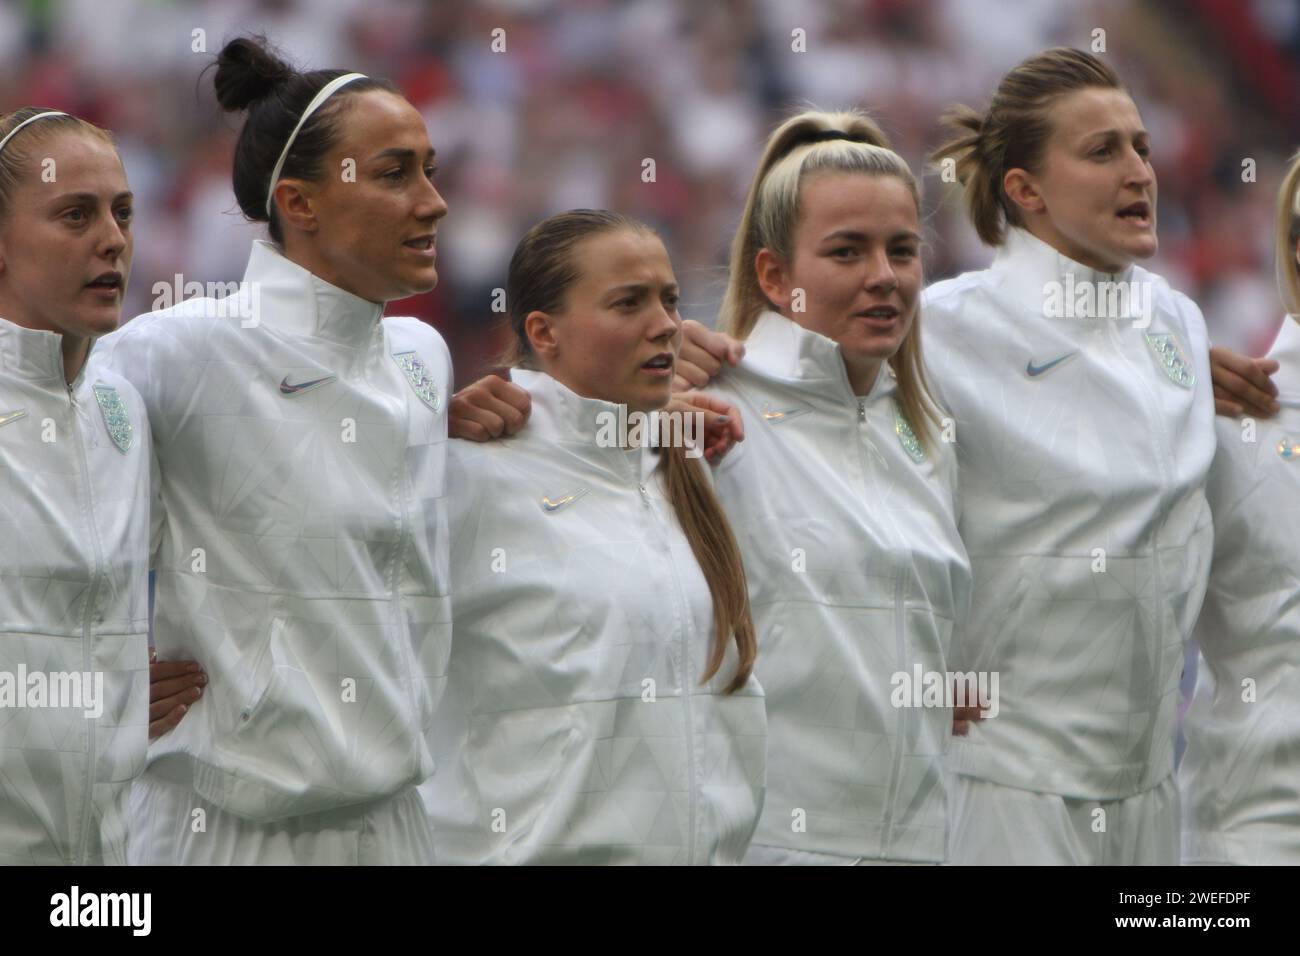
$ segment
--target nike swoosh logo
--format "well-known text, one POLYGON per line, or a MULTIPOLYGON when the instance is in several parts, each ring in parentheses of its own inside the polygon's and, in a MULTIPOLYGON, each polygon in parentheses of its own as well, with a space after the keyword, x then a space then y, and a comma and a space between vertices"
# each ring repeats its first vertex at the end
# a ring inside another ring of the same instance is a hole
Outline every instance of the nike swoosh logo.
POLYGON ((19 409, 0 416, 0 427, 9 424, 22 418, 26 417, 27 413, 26 409, 19 409))
POLYGON ((1077 349, 1063 355, 1044 364, 1037 366, 1034 365, 1032 358, 1028 362, 1026 368, 1026 374, 1031 377, 1036 377, 1043 374, 1077 354, 1077 349))
POLYGON ((561 509, 582 497, 588 492, 585 488, 576 492, 553 499, 548 496, 543 496, 541 500, 541 504, 545 512, 554 512, 561 509))
POLYGON ((288 395, 295 395, 328 383, 332 382, 336 379, 336 375, 330 375, 322 378, 295 384, 291 384, 287 376, 282 381, 279 386, 281 394, 288 395))
POLYGON ((806 413, 809 410, 805 408, 799 408, 783 410, 776 410, 765 406, 762 415, 764 420, 775 424, 779 424, 799 416, 806 413))

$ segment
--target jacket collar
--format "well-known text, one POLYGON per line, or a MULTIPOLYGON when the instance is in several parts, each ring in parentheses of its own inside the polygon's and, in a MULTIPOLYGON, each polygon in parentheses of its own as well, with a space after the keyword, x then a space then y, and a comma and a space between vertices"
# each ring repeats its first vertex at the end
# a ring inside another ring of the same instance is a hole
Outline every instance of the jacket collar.
POLYGON ((622 472, 635 465, 642 482, 655 470, 661 458, 656 449, 646 447, 629 449, 616 445, 604 447, 597 442, 602 429, 608 431, 611 423, 618 423, 623 405, 580 396, 545 372, 516 368, 511 371, 511 380, 531 394, 532 409, 526 431, 546 442, 582 446, 590 451, 590 460, 607 462, 622 472))
POLYGON ((62 334, 54 332, 35 330, 19 326, 0 318, 0 367, 6 371, 39 384, 76 390, 84 378, 94 344, 92 338, 85 362, 70 387, 66 381, 62 350, 62 334))
POLYGON ((270 242, 257 240, 253 244, 240 295, 251 296, 259 322, 277 330, 326 340, 342 345, 357 348, 365 347, 379 327, 384 306, 357 296, 327 282, 285 257, 279 248, 270 242))
POLYGON ((1130 264, 1119 272, 1111 273, 1089 267, 1068 257, 1022 228, 1008 226, 1004 242, 998 250, 991 268, 1023 296, 1036 303, 1044 301, 1047 283, 1060 283, 1062 287, 1078 287, 1087 283, 1112 282, 1126 282, 1134 280, 1136 265, 1130 264))
MULTIPOLYGON (((745 341, 745 357, 742 366, 767 378, 814 388, 841 398, 853 396, 840 345, 827 337, 804 328, 797 323, 775 312, 764 311, 745 341)), ((882 366, 866 398, 870 402, 892 393, 895 388, 894 371, 886 361, 882 366)))

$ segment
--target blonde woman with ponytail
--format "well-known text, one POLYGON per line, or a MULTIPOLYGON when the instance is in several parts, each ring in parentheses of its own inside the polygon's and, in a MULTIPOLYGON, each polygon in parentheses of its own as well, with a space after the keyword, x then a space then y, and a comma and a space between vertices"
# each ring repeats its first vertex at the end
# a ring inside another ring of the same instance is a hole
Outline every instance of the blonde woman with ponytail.
POLYGON ((955 459, 940 437, 941 417, 928 391, 920 347, 921 231, 917 181, 874 123, 863 114, 806 112, 775 129, 762 155, 732 249, 730 278, 718 327, 744 344, 744 359, 718 377, 707 393, 734 404, 747 422, 746 439, 719 462, 716 486, 741 544, 760 644, 757 669, 768 703, 768 789, 763 814, 746 862, 757 864, 942 863, 946 848, 946 799, 942 760, 955 720, 947 679, 949 649, 965 615, 971 575, 954 516, 955 459))
POLYGON ((620 436, 613 422, 662 409, 668 401, 680 334, 677 285, 664 245, 645 225, 610 212, 576 210, 544 220, 522 239, 509 266, 507 294, 515 342, 513 381, 531 398, 530 424, 518 434, 485 444, 451 441, 447 491, 457 503, 450 528, 454 634, 447 693, 434 736, 439 772, 422 790, 433 817, 438 862, 457 864, 718 864, 740 862, 762 806, 766 728, 762 692, 752 675, 756 645, 739 551, 710 484, 707 467, 685 447, 657 448, 620 436))
POLYGON ((1205 484, 1216 445, 1206 325, 1195 303, 1135 263, 1156 253, 1156 183, 1150 139, 1135 105, 1108 64, 1086 52, 1055 48, 1028 58, 1003 77, 986 112, 960 108, 948 115, 957 135, 935 155, 961 181, 970 218, 982 241, 998 250, 992 267, 933 285, 924 296, 927 359, 952 418, 961 475, 961 533, 973 563, 974 593, 957 669, 999 674, 1000 714, 953 743, 953 863, 1165 865, 1178 862, 1178 795, 1174 779, 1174 745, 1184 648, 1202 603, 1213 537, 1205 484))
POLYGON ((1275 418, 1248 426, 1228 418, 1217 418, 1218 448, 1207 488, 1215 524, 1214 556, 1208 591, 1195 634, 1202 656, 1196 693, 1183 725, 1189 745, 1179 770, 1183 799, 1182 855, 1184 863, 1300 865, 1300 612, 1295 601, 1300 589, 1300 364, 1300 154, 1296 155, 1281 188, 1277 208, 1276 257, 1279 292, 1287 313, 1268 358, 1276 363, 1281 410, 1275 418))

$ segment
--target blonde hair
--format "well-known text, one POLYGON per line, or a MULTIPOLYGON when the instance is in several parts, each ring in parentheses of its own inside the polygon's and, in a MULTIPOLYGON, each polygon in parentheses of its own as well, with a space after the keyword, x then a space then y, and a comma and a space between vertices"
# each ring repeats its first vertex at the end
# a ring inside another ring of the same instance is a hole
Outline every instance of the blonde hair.
MULTIPOLYGON (((65 114, 46 117, 29 124, 15 135, 0 153, 0 221, 7 217, 11 200, 31 157, 33 147, 48 142, 60 134, 71 131, 80 132, 114 146, 112 135, 105 130, 75 116, 65 114)), ((0 116, 0 140, 31 117, 52 111, 43 107, 28 106, 0 116)))
POLYGON ((941 121, 959 132, 931 156, 935 167, 950 159, 955 161, 956 178, 963 185, 968 215, 982 242, 993 247, 1003 244, 1007 226, 1023 224, 1018 208, 1006 196, 1002 181, 1009 170, 1017 168, 1037 172, 1051 132, 1050 108, 1058 96, 1087 88, 1123 89, 1111 67, 1090 53, 1070 48, 1051 48, 1022 61, 1000 80, 987 111, 983 115, 966 106, 955 106, 944 113, 941 121))
MULTIPOLYGON (((721 307, 718 329, 737 338, 746 339, 762 312, 776 309, 759 287, 755 263, 758 252, 765 247, 787 263, 793 258, 793 236, 800 209, 800 187, 807 176, 824 171, 859 173, 870 176, 892 176, 902 181, 921 210, 918 181, 905 161, 889 147, 888 138, 866 113, 856 110, 829 112, 811 110, 787 119, 770 134, 747 196, 742 218, 732 243, 728 284, 721 307)), ((921 315, 919 305, 910 331, 889 363, 897 378, 900 405, 921 441, 928 445, 928 422, 938 423, 938 414, 925 377, 920 332, 921 315)))
POLYGON ((1275 232, 1275 252, 1276 272, 1279 294, 1288 314, 1300 320, 1300 265, 1297 261, 1297 245, 1300 241, 1300 151, 1293 158, 1279 190, 1275 232))
MULTIPOLYGON (((713 606, 714 636, 702 684, 711 679, 721 668, 729 641, 734 640, 738 654, 737 669, 725 691, 731 694, 743 687, 752 673, 757 654, 757 640, 748 599, 748 587, 739 547, 700 459, 687 458, 685 447, 661 448, 667 496, 710 591, 713 606)), ((576 209, 550 217, 534 226, 519 242, 509 264, 506 288, 513 339, 506 363, 514 367, 539 368, 524 324, 533 311, 556 312, 563 309, 570 287, 581 277, 582 264, 575 249, 583 240, 626 229, 656 235, 650 228, 636 219, 605 210, 576 209)))

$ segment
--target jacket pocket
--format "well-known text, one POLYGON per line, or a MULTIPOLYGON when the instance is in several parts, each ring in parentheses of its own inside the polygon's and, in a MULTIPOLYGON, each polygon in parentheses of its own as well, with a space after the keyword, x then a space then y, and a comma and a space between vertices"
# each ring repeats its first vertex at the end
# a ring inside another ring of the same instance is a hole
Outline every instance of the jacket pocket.
POLYGON ((258 654, 257 660, 252 669, 247 689, 243 696, 236 727, 237 732, 251 724, 269 696, 276 677, 275 657, 272 648, 282 638, 285 622, 284 617, 276 616, 272 621, 267 638, 258 654))

